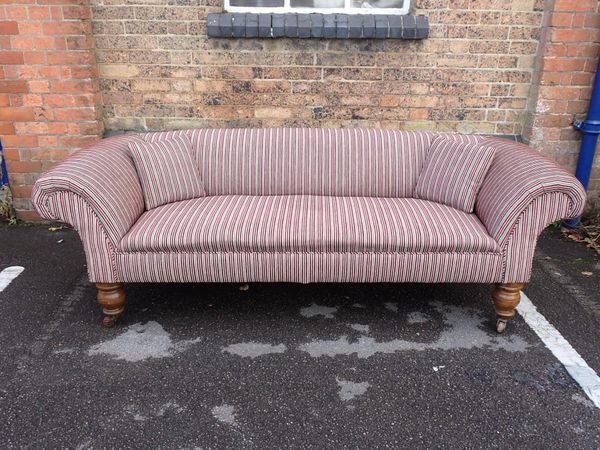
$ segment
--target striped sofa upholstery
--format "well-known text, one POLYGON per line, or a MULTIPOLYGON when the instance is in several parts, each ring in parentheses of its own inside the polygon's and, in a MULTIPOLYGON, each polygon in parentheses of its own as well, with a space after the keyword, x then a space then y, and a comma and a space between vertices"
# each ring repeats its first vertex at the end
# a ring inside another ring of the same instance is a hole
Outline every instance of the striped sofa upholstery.
POLYGON ((580 184, 552 161, 521 144, 496 138, 447 134, 458 143, 480 143, 497 148, 492 163, 479 192, 473 214, 415 197, 414 190, 435 133, 356 129, 199 129, 127 135, 106 139, 80 151, 41 177, 34 186, 33 201, 42 217, 71 223, 82 238, 91 281, 104 283, 149 281, 180 282, 288 281, 293 282, 484 282, 515 283, 528 281, 537 237, 551 221, 579 216, 586 197, 580 184), (145 212, 142 189, 127 145, 135 138, 153 142, 183 134, 192 142, 193 154, 207 196, 166 204, 145 212))

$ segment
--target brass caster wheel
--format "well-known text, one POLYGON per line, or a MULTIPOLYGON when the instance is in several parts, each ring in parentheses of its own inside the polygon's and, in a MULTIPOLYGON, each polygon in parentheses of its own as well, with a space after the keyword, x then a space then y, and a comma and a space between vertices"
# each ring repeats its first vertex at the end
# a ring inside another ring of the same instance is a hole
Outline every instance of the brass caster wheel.
POLYGON ((106 328, 110 328, 114 327, 120 315, 121 314, 117 314, 115 315, 105 315, 102 321, 102 327, 106 328))
POLYGON ((505 319, 498 319, 496 325, 496 329, 497 333, 501 334, 504 333, 505 330, 507 325, 507 320, 505 319))

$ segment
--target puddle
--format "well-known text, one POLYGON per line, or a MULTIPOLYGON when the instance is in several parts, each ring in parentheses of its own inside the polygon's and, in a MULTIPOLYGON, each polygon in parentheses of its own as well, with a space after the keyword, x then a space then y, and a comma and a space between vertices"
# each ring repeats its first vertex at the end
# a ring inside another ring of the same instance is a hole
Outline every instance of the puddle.
POLYGON ((152 358, 162 358, 171 357, 187 348, 201 339, 197 339, 185 341, 174 342, 169 335, 160 324, 154 321, 143 324, 139 323, 129 326, 125 332, 110 340, 93 346, 88 350, 88 354, 92 356, 97 355, 106 355, 131 362, 137 362, 152 358))

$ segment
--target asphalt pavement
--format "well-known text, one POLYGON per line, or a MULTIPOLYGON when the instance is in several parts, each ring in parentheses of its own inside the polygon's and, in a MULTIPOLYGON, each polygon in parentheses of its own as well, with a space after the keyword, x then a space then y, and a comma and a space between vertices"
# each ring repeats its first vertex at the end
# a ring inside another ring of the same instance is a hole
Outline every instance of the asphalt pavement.
MULTIPOLYGON (((0 447, 5 448, 165 448, 184 449, 257 448, 544 448, 600 448, 600 410, 519 314, 503 336, 495 334, 490 285, 458 284, 251 284, 247 287, 237 284, 127 284, 126 313, 114 329, 100 328, 101 312, 95 301, 95 288, 86 280, 85 261, 77 234, 69 229, 50 231, 48 226, 0 226, 0 271, 12 265, 26 268, 0 294, 0 447)), ((600 374, 600 260, 590 249, 565 239, 552 228, 544 233, 534 262, 533 278, 523 291, 542 314, 596 372, 600 374)))

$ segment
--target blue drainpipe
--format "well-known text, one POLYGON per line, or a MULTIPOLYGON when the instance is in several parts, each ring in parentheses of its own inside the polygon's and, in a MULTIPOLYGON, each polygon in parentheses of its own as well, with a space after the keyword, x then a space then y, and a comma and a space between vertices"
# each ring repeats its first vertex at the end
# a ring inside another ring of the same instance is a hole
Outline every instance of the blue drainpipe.
MULTIPOLYGON (((0 188, 1 188, 6 184, 8 184, 8 173, 6 165, 4 156, 2 155, 0 162, 1 169, 0 172, 0 188)), ((2 153, 2 144, 0 139, 0 153, 2 153)))
MULTIPOLYGON (((575 121, 573 125, 575 129, 583 133, 578 162, 575 175, 587 191, 589 183, 598 137, 600 133, 600 60, 599 60, 590 101, 587 117, 584 121, 575 121)), ((566 227, 577 227, 580 223, 580 218, 576 218, 563 222, 566 227)))

